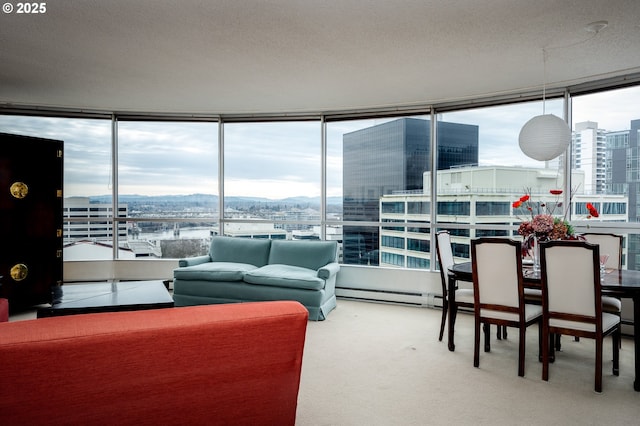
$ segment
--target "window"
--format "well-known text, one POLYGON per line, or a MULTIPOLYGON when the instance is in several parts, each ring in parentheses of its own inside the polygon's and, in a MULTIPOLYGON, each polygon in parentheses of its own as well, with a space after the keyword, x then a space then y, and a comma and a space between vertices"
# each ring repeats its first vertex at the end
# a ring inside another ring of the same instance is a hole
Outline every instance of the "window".
MULTIPOLYGON (((424 197, 424 173, 430 169, 430 121, 428 117, 417 116, 381 119, 342 121, 331 121, 327 123, 327 164, 341 170, 342 182, 335 182, 342 187, 343 220, 351 223, 343 227, 344 245, 344 263, 370 265, 386 264, 400 265, 400 257, 385 251, 385 247, 379 247, 380 234, 392 236, 394 232, 404 231, 407 224, 411 224, 406 216, 405 205, 410 205, 419 197, 424 197), (379 222, 390 223, 395 221, 403 222, 403 227, 377 226, 379 222), (362 222, 362 226, 350 224, 354 222, 362 222)), ((421 222, 411 228, 420 228, 424 221, 421 217, 421 222)), ((416 214, 415 203, 412 207, 412 214, 416 214)), ((332 188, 328 182, 328 191, 332 188)))
POLYGON ((387 247, 401 249, 405 249, 404 238, 398 237, 386 236, 382 236, 381 240, 382 246, 387 247))
MULTIPOLYGON (((451 229, 451 234, 458 237, 454 248, 456 257, 469 257, 470 238, 481 236, 511 236, 510 228, 516 226, 524 217, 530 217, 531 212, 524 209, 513 209, 512 204, 526 192, 532 192, 533 203, 550 201, 541 197, 547 197, 549 189, 563 186, 563 180, 559 161, 545 163, 528 158, 520 149, 517 141, 522 126, 530 119, 542 113, 542 102, 538 101, 456 111, 437 115, 440 124, 446 122, 458 129, 466 129, 468 136, 464 142, 475 149, 475 161, 464 162, 438 171, 437 185, 438 205, 437 211, 439 224, 450 223, 468 227, 468 229, 451 229), (474 227, 480 224, 484 225, 480 230, 474 227), (495 228, 486 229, 487 225, 495 228)), ((563 99, 546 100, 545 111, 562 117, 563 99)), ((438 145, 450 144, 451 134, 438 130, 438 145)))
POLYGON ((407 259, 407 268, 422 269, 429 269, 430 267, 430 259, 418 258, 411 256, 407 256, 406 261, 407 259))
MULTIPOLYGON (((635 102, 640 96, 640 86, 571 97, 572 114, 572 155, 541 163, 524 156, 516 142, 521 128, 529 119, 542 113, 542 102, 519 102, 504 105, 437 112, 434 116, 422 115, 347 120, 332 116, 307 120, 241 121, 204 122, 132 120, 118 115, 114 139, 110 117, 86 118, 61 118, 0 115, 0 131, 65 140, 65 259, 112 259, 114 240, 119 241, 119 258, 180 256, 179 246, 206 251, 210 235, 223 234, 249 238, 319 239, 322 235, 340 242, 343 263, 421 268, 431 266, 430 227, 448 228, 454 240, 456 257, 469 257, 469 239, 481 236, 518 236, 514 229, 533 212, 511 206, 522 194, 531 193, 533 210, 544 209, 564 212, 570 198, 570 219, 577 231, 620 229, 628 243, 624 256, 627 268, 640 268, 640 240, 633 228, 640 218, 640 166, 640 121, 635 102), (431 199, 432 147, 436 154, 436 200, 431 199), (593 204, 601 214, 588 218, 587 202, 593 204), (437 144, 430 143, 432 122, 437 124, 437 144), (566 189, 561 198, 549 197, 549 189, 566 189), (223 195, 224 214, 219 213, 219 195, 223 195), (223 182, 219 182, 219 164, 224 166, 223 182), (224 131, 222 145, 217 144, 219 130, 224 131), (112 170, 112 158, 118 158, 117 170, 112 170), (565 163, 571 168, 570 176, 564 176, 565 163), (100 245, 99 255, 88 251, 100 245), (112 140, 117 141, 116 151, 112 153, 112 140), (116 203, 111 199, 115 191, 119 195, 116 203), (437 216, 431 217, 433 202, 437 216), (320 206, 323 194, 328 202, 320 206)), ((564 99, 546 99, 545 111, 562 117, 564 99)))
POLYGON ((437 215, 462 216, 469 216, 471 211, 471 202, 444 201, 437 203, 438 208, 437 215))
POLYGON ((430 207, 431 203, 428 201, 417 201, 413 202, 411 201, 407 203, 407 210, 408 214, 419 215, 430 215, 430 207))
MULTIPOLYGON (((111 146, 111 121, 104 119, 85 119, 0 115, 0 131, 10 133, 61 140, 64 142, 64 159, 63 216, 65 220, 63 227, 63 238, 64 242, 63 257, 64 261, 75 260, 86 260, 109 259, 113 257, 112 241, 115 225, 110 219, 112 215, 110 200, 112 191, 111 146), (97 209, 98 205, 110 210, 103 213, 89 210, 90 206, 97 209)), ((125 225, 119 228, 120 235, 126 235, 125 225)))
POLYGON ((476 204, 476 214, 486 216, 508 216, 510 211, 510 203, 507 201, 496 202, 492 201, 477 201, 476 204))
MULTIPOLYGON (((172 122, 118 121, 118 204, 127 211, 127 231, 126 246, 138 257, 168 257, 177 258, 206 253, 210 237, 217 229, 218 204, 217 147, 218 123, 202 122, 172 122), (172 240, 170 252, 161 250, 163 247, 169 250, 166 240, 172 240), (201 247, 199 252, 194 253, 193 246, 201 247), (170 219, 163 222, 157 218, 170 219)), ((111 202, 109 197, 103 202, 111 202)))
POLYGON ((387 213, 404 214, 404 202, 382 202, 382 213, 387 213))
POLYGON ((402 255, 394 253, 382 252, 381 257, 381 262, 384 264, 396 266, 400 267, 404 267, 404 261, 405 257, 402 255))
MULTIPOLYGON (((273 235, 278 232, 288 238, 306 238, 311 234, 320 239, 321 207, 321 152, 320 122, 286 122, 224 123, 224 177, 225 235, 247 234, 255 237, 262 235, 273 235)), ((341 211, 340 200, 331 197, 327 203, 333 211, 341 211)))
MULTIPOLYGON (((637 100, 640 96, 640 86, 625 88, 572 97, 573 132, 574 136, 573 148, 582 150, 582 162, 572 164, 573 175, 580 173, 584 176, 584 195, 573 197, 574 211, 573 222, 578 225, 587 226, 593 229, 604 222, 614 222, 637 223, 640 218, 640 206, 636 202, 640 193, 640 176, 639 147, 640 115, 637 108, 637 100), (591 217, 587 219, 588 213, 586 205, 589 201, 599 212, 599 218, 591 217)), ((638 234, 624 234, 628 242, 625 266, 629 269, 640 269, 639 254, 640 241, 638 234)), ((572 189, 578 184, 572 183, 572 189)))
POLYGON ((430 252, 430 241, 428 240, 417 239, 413 238, 410 238, 407 240, 408 250, 414 251, 418 251, 428 253, 430 252))

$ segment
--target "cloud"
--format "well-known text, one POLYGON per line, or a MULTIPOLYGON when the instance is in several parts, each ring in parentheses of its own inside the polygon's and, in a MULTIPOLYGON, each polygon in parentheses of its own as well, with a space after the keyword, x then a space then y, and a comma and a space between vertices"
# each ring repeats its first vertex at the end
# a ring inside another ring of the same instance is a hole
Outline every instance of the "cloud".
MULTIPOLYGON (((202 122, 146 122, 118 121, 119 194, 141 194, 152 195, 206 193, 218 194, 218 124, 202 122)), ((316 196, 320 194, 321 176, 321 124, 317 122, 286 122, 225 123, 224 157, 225 191, 229 195, 281 198, 292 196, 316 196)), ((0 131, 63 140, 65 144, 65 196, 102 195, 111 193, 111 120, 0 115, 0 131)), ((544 167, 543 163, 528 158, 519 150, 518 139, 519 131, 529 119, 542 113, 542 101, 449 112, 437 115, 439 120, 479 126, 479 159, 481 165, 544 167)), ((640 96, 640 86, 573 97, 573 122, 594 121, 607 130, 628 130, 631 120, 640 118, 637 107, 640 96)), ((346 133, 397 119, 397 117, 328 122, 326 126, 327 142, 327 196, 342 196, 342 136, 346 133)), ((562 116, 562 99, 546 100, 544 112, 562 116)))

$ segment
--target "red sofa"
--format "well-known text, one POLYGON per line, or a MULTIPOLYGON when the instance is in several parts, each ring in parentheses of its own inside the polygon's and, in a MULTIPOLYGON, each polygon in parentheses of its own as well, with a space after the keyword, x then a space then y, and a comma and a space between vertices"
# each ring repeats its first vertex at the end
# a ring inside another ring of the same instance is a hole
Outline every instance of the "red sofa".
POLYGON ((0 424, 13 425, 59 424, 70 425, 173 425, 294 425, 308 312, 301 303, 290 301, 213 305, 143 311, 79 315, 0 323, 0 424))

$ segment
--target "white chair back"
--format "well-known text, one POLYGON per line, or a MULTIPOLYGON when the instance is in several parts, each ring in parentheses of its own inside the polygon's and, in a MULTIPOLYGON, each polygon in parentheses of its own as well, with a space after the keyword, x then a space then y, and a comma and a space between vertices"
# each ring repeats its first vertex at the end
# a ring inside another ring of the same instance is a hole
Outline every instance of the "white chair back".
POLYGON ((450 235, 448 231, 439 231, 436 235, 436 246, 440 268, 441 278, 445 286, 448 285, 448 269, 454 265, 454 261, 451 243, 450 235))
POLYGON ((599 246, 579 241, 556 241, 541 245, 542 254, 543 294, 544 303, 548 306, 550 326, 590 331, 595 331, 595 324, 600 320, 596 318, 597 312, 596 301, 601 304, 600 280, 598 255, 599 246), (557 318, 552 314, 556 312, 584 316, 584 321, 572 321, 565 318, 557 318))
POLYGON ((502 238, 482 238, 472 241, 472 259, 474 282, 474 292, 476 304, 480 304, 482 316, 507 319, 518 320, 518 313, 493 312, 482 305, 498 305, 518 309, 523 296, 522 269, 520 243, 513 240, 502 238))
POLYGON ((609 256, 608 260, 605 265, 606 268, 615 269, 621 269, 622 265, 622 241, 623 237, 621 235, 609 234, 605 234, 585 233, 583 236, 587 242, 599 245, 600 249, 599 250, 600 254, 608 254, 609 256))

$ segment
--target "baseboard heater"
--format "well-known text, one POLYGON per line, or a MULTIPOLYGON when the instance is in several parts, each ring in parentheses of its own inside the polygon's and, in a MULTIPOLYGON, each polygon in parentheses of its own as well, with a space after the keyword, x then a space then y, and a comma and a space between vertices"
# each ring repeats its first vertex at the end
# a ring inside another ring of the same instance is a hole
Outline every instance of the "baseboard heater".
POLYGON ((416 306, 420 306, 432 308, 442 308, 442 295, 434 293, 420 293, 385 290, 366 289, 343 287, 336 287, 336 296, 340 298, 376 302, 382 302, 402 304, 416 306))

